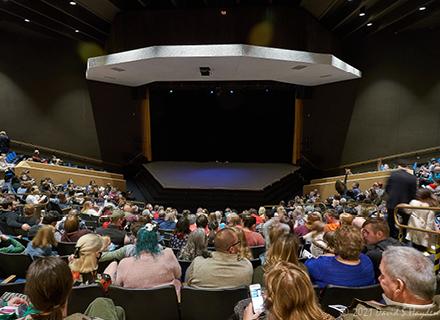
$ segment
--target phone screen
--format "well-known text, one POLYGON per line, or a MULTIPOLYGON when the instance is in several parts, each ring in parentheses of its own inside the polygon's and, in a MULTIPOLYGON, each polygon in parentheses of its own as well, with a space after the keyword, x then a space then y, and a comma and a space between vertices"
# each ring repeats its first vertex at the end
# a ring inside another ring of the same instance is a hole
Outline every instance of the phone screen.
POLYGON ((260 284, 254 284, 249 286, 250 294, 253 306, 254 312, 255 313, 260 313, 264 311, 264 301, 260 284))

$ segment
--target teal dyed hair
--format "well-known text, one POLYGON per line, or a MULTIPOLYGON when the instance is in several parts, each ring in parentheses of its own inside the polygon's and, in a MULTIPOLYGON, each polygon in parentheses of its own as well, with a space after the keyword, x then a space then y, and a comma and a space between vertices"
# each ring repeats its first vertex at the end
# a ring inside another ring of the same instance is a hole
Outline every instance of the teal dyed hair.
POLYGON ((136 256, 141 256, 139 255, 143 252, 147 252, 153 254, 158 254, 160 251, 158 235, 156 231, 155 230, 151 231, 149 231, 145 228, 141 228, 138 232, 137 236, 136 249, 136 256))

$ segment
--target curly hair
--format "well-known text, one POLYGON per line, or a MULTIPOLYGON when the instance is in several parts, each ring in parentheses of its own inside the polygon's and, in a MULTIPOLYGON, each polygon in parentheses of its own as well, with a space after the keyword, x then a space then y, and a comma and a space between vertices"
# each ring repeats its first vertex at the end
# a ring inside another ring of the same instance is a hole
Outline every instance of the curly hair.
POLYGON ((335 253, 343 259, 350 260, 358 260, 364 244, 363 239, 360 230, 353 226, 343 226, 336 230, 334 236, 335 253))

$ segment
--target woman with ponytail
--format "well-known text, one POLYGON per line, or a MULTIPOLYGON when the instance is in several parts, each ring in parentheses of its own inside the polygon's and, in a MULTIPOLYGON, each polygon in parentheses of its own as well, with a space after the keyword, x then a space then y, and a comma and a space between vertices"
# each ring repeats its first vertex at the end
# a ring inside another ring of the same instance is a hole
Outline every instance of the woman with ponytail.
POLYGON ((77 241, 73 258, 70 263, 70 269, 71 269, 74 281, 74 285, 87 284, 95 283, 97 277, 98 261, 101 255, 102 251, 104 251, 110 243, 110 238, 100 236, 96 234, 86 234, 77 241))

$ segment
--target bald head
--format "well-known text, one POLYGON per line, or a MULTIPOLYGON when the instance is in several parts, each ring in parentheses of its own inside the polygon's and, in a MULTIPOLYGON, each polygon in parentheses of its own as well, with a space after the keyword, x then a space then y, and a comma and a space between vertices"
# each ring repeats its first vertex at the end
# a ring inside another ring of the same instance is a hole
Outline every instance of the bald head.
POLYGON ((232 229, 228 228, 224 228, 218 232, 217 233, 214 240, 214 244, 216 251, 227 253, 230 253, 231 247, 238 243, 238 238, 236 234, 232 229))

